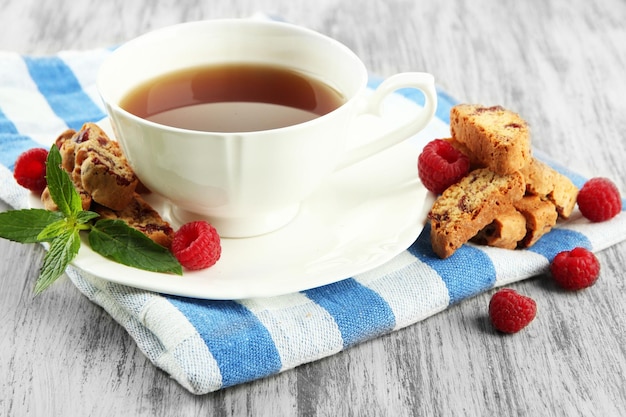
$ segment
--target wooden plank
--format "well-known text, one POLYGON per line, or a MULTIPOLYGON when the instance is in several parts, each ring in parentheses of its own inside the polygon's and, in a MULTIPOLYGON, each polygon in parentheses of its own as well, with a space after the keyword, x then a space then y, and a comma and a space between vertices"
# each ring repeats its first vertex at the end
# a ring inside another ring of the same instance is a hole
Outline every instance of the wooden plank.
MULTIPOLYGON (((190 394, 146 359, 123 328, 78 292, 66 277, 41 296, 33 297, 32 290, 43 255, 43 248, 0 241, 0 415, 14 416, 69 415, 101 416, 239 415, 366 416, 442 415, 451 416, 496 415, 612 416, 626 415, 626 312, 624 276, 625 243, 598 254, 604 272, 593 288, 572 294, 560 291, 544 276, 513 285, 516 289, 534 298, 539 306, 538 318, 525 331, 509 337, 495 333, 485 317, 491 292, 472 298, 418 324, 277 376, 198 397, 190 394)), ((0 50, 39 54, 117 44, 150 29, 185 20, 222 17, 247 17, 258 11, 278 12, 289 21, 322 31, 346 43, 363 58, 371 72, 385 76, 399 71, 418 70, 433 72, 440 86, 461 101, 503 105, 520 113, 531 125, 535 146, 580 172, 612 177, 623 191, 626 187, 626 99, 626 5, 623 1, 507 2, 446 0, 435 2, 377 1, 356 2, 288 0, 156 4, 150 1, 81 3, 63 0, 47 3, 24 0, 2 3, 0 50)))

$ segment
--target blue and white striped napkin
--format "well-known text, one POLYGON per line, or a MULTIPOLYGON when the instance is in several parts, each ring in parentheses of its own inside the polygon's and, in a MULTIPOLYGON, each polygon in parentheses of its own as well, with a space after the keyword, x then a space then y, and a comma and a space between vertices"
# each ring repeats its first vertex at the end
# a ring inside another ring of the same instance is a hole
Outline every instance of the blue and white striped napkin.
MULTIPOLYGON (((200 394, 264 377, 331 355, 356 344, 415 323, 479 293, 545 272, 552 257, 561 250, 582 246, 598 251, 626 239, 626 217, 623 213, 607 223, 591 224, 575 212, 572 218, 545 236, 529 250, 512 251, 466 245, 448 260, 440 260, 431 252, 428 226, 411 247, 387 263, 371 271, 323 287, 277 297, 227 301, 213 301, 162 295, 109 282, 70 267, 67 272, 75 286, 91 300, 101 306, 125 328, 148 358, 193 393, 200 394)), ((37 146, 49 147, 56 136, 68 127, 79 129, 84 122, 101 120, 105 115, 95 89, 95 78, 98 67, 111 50, 99 49, 86 51, 61 52, 53 56, 24 56, 14 53, 0 53, 0 198, 15 208, 27 207, 28 193, 14 182, 11 172, 17 155, 26 149, 37 146)), ((447 123, 452 100, 440 91, 437 117, 447 123)), ((585 180, 574 173, 563 171, 580 187, 585 180)))

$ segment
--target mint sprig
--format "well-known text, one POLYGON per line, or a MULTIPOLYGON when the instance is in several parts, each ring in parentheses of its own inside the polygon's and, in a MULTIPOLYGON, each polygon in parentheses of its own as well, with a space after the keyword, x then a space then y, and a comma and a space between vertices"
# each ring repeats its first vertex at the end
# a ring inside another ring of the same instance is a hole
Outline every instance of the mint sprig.
POLYGON ((49 248, 35 286, 35 293, 40 294, 62 275, 69 264, 78 254, 81 242, 80 231, 88 232, 88 240, 92 250, 116 262, 129 266, 155 272, 166 272, 182 275, 182 267, 169 250, 155 243, 145 235, 120 220, 102 219, 96 220, 100 215, 90 211, 83 210, 81 200, 67 172, 61 168, 61 156, 58 147, 54 144, 49 151, 46 163, 46 179, 51 198, 60 210, 50 211, 43 209, 34 209, 14 210, 0 213, 0 237, 13 241, 23 243, 48 242, 49 248))

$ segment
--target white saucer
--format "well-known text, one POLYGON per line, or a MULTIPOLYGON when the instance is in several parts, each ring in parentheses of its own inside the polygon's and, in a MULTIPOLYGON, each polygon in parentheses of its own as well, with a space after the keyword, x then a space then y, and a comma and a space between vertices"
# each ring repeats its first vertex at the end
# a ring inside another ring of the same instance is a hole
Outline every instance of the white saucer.
MULTIPOLYGON (((222 239, 222 257, 214 267, 199 271, 185 271, 183 276, 149 272, 129 267, 110 261, 94 252, 84 243, 72 264, 79 269, 109 281, 162 293, 208 299, 237 299, 274 296, 313 288, 341 280, 377 267, 402 252, 412 244, 423 228, 427 213, 435 197, 425 189, 418 179, 416 163, 418 154, 425 143, 436 137, 449 136, 449 125, 435 118, 428 127, 418 135, 365 161, 335 173, 303 204, 296 219, 278 231, 257 237, 241 239, 222 239)), ((415 111, 419 108, 415 103, 395 94, 390 101, 389 108, 395 115, 415 111)), ((146 198, 167 220, 171 221, 169 203, 153 193, 146 198)), ((41 207, 39 200, 31 199, 31 207, 41 207)))

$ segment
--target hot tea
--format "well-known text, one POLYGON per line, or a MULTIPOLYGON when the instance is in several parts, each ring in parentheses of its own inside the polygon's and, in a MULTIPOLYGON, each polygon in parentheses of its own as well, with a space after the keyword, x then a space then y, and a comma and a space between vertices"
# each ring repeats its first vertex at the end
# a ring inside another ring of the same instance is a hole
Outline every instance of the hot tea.
POLYGON ((341 93, 317 79, 299 72, 275 66, 251 64, 224 64, 196 67, 165 74, 136 87, 121 101, 120 106, 132 114, 157 123, 185 129, 215 132, 245 132, 275 129, 305 122, 335 110, 346 101, 341 93))
POLYGON ((299 215, 302 201, 310 197, 335 172, 370 157, 407 139, 425 127, 435 115, 437 98, 432 75, 424 73, 401 73, 390 76, 368 92, 368 73, 362 61, 346 46, 322 34, 287 23, 253 19, 219 19, 182 23, 147 33, 116 48, 98 69, 97 86, 115 135, 135 173, 146 187, 166 200, 171 218, 180 224, 204 218, 217 229, 221 237, 246 238, 278 230, 299 215), (424 106, 403 116, 384 110, 384 103, 394 92, 406 88, 419 90, 425 95, 424 106))

